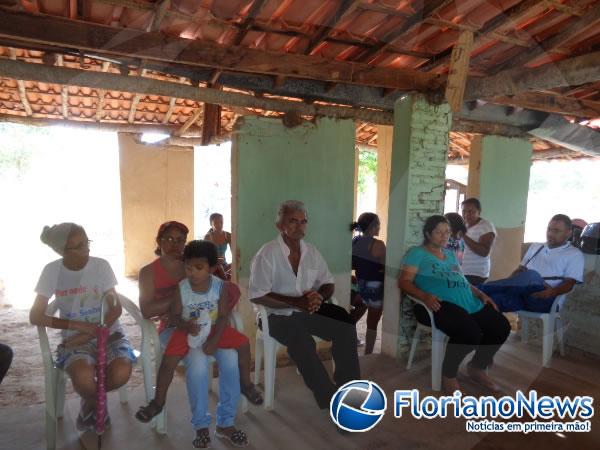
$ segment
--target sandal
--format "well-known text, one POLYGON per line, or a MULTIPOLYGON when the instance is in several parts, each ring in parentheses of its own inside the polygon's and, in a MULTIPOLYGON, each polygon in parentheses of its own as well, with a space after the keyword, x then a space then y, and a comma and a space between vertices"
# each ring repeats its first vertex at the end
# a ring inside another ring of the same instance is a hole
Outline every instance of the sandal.
POLYGON ((227 434, 222 430, 226 429, 220 429, 217 427, 215 435, 220 438, 228 439, 234 446, 239 447, 244 447, 248 446, 249 442, 246 434, 242 430, 236 429, 232 427, 228 427, 234 430, 231 434, 227 434))
POLYGON ((195 448, 210 448, 211 441, 208 428, 204 428, 202 429, 196 430, 196 436, 192 443, 195 448))
POLYGON ((241 394, 245 396, 252 404, 257 405, 261 405, 263 402, 263 398, 261 393, 256 388, 255 384, 250 384, 245 386, 241 386, 241 394))
POLYGON ((140 407, 138 411, 135 416, 138 420, 144 423, 148 423, 157 415, 163 410, 163 406, 156 403, 154 399, 150 401, 148 405, 140 407))

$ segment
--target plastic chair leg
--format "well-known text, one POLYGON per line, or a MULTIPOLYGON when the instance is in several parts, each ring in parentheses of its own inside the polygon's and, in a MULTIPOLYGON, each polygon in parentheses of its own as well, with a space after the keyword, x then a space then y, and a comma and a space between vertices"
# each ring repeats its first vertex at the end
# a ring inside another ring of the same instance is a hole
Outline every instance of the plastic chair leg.
POLYGON ((56 410, 56 384, 57 369, 51 369, 51 371, 45 374, 45 382, 46 386, 45 393, 45 422, 46 434, 47 450, 56 450, 57 423, 56 410))
POLYGON ((414 356, 419 339, 421 330, 421 328, 417 325, 415 332, 413 336, 407 364, 407 370, 411 369, 414 356))
POLYGON ((64 371, 58 369, 54 369, 55 378, 56 382, 55 387, 56 391, 55 396, 55 405, 56 409, 55 412, 56 416, 56 420, 61 419, 64 414, 65 393, 66 387, 66 381, 64 371))
POLYGON ((521 317, 519 317, 521 321, 521 339, 523 343, 528 343, 529 335, 529 319, 521 317))
POLYGON ((260 374, 262 362, 264 347, 263 339, 257 335, 255 347, 255 358, 254 379, 254 383, 259 384, 260 382, 260 374))
POLYGON ((272 410, 274 405, 275 372, 276 366, 276 357, 277 347, 275 342, 272 338, 264 341, 264 361, 265 393, 264 400, 265 410, 272 410))
POLYGON ((554 336, 554 323, 550 323, 550 318, 546 316, 542 316, 543 328, 543 366, 547 368, 551 366, 551 362, 553 350, 554 336))
POLYGON ((120 401, 120 403, 124 404, 128 403, 128 393, 126 385, 122 385, 118 390, 119 397, 120 401))
POLYGON ((444 354, 444 335, 438 332, 433 331, 432 336, 432 390, 437 391, 441 391, 441 377, 442 365, 444 354))
POLYGON ((561 318, 557 318, 555 322, 556 324, 556 331, 560 354, 561 356, 565 356, 565 352, 564 331, 564 326, 563 321, 561 318))

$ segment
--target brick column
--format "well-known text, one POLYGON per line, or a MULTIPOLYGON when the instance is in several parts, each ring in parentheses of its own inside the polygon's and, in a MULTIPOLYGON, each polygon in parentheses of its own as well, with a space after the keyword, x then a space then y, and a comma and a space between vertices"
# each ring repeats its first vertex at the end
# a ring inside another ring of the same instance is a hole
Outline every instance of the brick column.
POLYGON ((385 290, 383 322, 382 352, 391 356, 400 357, 405 355, 416 323, 412 311, 412 303, 406 299, 401 302, 397 282, 401 259, 409 247, 420 244, 422 240, 422 225, 428 216, 443 213, 444 197, 445 171, 449 141, 449 130, 453 119, 448 104, 432 105, 422 96, 406 96, 395 103, 389 199, 385 290))

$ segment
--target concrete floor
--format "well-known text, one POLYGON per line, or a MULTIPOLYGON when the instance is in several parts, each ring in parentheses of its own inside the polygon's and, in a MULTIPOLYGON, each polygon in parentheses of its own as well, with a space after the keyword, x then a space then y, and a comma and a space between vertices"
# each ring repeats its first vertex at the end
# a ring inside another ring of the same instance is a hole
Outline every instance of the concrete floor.
MULTIPOLYGON (((469 433, 465 431, 465 421, 461 419, 447 419, 419 420, 411 418, 394 419, 392 412, 392 396, 395 389, 420 388, 424 395, 430 394, 430 366, 425 352, 409 371, 390 358, 379 355, 361 356, 362 377, 378 382, 388 395, 388 411, 382 421, 369 433, 339 434, 326 412, 318 410, 312 397, 293 366, 277 369, 275 411, 267 412, 261 407, 252 407, 247 414, 239 416, 237 425, 247 433, 251 443, 248 449, 397 449, 433 449, 454 450, 515 449, 519 448, 553 450, 565 449, 574 450, 600 449, 600 421, 598 414, 592 421, 592 431, 588 433, 565 433, 563 437, 553 433, 469 433)), ((523 344, 513 335, 499 353, 490 373, 508 394, 513 394, 515 390, 537 389, 539 393, 554 395, 590 395, 600 399, 600 363, 582 358, 555 356, 552 369, 541 369, 541 348, 523 344)), ((139 423, 132 415, 143 402, 142 387, 131 390, 129 404, 120 404, 116 394, 109 394, 109 410, 113 423, 103 437, 103 449, 147 450, 192 448, 193 433, 191 429, 184 382, 182 376, 177 376, 169 393, 168 410, 168 436, 159 436, 147 425, 139 423)), ((24 450, 45 448, 43 404, 30 407, 6 408, 0 411, 0 449, 24 450)), ((74 399, 67 401, 64 418, 59 424, 59 449, 96 449, 96 436, 90 433, 80 435, 73 425, 80 404, 74 399)), ((464 391, 474 396, 488 393, 462 379, 464 391)), ((221 449, 234 447, 213 436, 212 448, 221 449)), ((211 394, 213 411, 216 397, 211 394)))

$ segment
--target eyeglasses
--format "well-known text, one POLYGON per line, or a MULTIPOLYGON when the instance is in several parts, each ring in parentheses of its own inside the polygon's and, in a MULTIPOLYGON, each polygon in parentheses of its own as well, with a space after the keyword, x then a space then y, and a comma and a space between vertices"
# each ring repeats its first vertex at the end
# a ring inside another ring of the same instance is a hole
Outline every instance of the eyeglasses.
POLYGON ((306 219, 299 220, 294 218, 290 218, 288 221, 288 223, 296 225, 306 225, 308 222, 308 220, 306 219))
POLYGON ((185 238, 174 238, 170 236, 167 237, 162 237, 161 240, 170 244, 177 244, 179 245, 187 243, 185 238))
POLYGON ((89 249, 90 245, 92 242, 93 241, 88 239, 83 241, 76 246, 72 247, 65 247, 65 250, 76 251, 84 249, 89 249))

